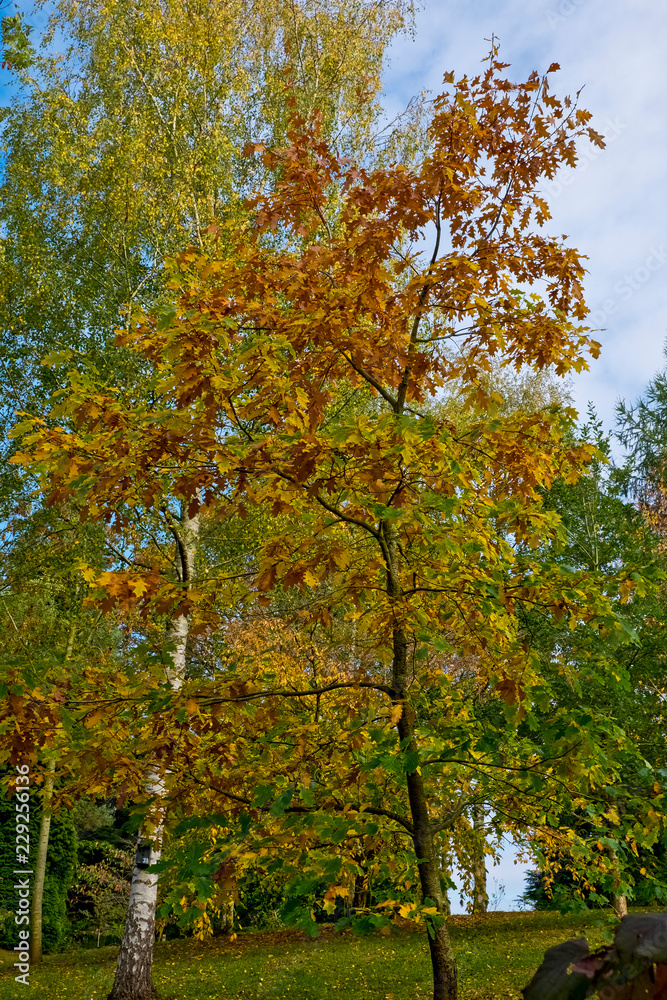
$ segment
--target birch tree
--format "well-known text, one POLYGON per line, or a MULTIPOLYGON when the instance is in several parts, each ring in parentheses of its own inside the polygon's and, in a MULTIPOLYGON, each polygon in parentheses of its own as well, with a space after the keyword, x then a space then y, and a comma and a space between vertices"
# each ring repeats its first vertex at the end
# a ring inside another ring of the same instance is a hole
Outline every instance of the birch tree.
MULTIPOLYGON (((233 231, 244 217, 243 194, 271 180, 240 153, 247 141, 260 135, 275 142, 284 134, 291 101, 307 115, 317 108, 328 130, 358 154, 371 151, 385 47, 410 18, 410 5, 402 2, 272 3, 142 4, 57 4, 41 49, 13 62, 23 89, 12 102, 4 121, 4 200, 0 215, 3 329, 8 339, 3 365, 8 407, 39 412, 63 374, 62 360, 71 348, 84 363, 98 361, 110 379, 138 389, 142 380, 136 357, 116 348, 110 336, 121 320, 129 330, 133 311, 164 300, 164 258, 190 237, 203 250, 210 221, 220 220, 223 233, 233 231), (63 36, 68 47, 61 56, 52 53, 63 36), (57 360, 44 367, 40 362, 47 353, 57 360)), ((156 879, 137 868, 114 996, 149 996, 156 879)), ((168 511, 178 499, 167 496, 163 525, 174 537, 176 574, 184 595, 192 581, 199 521, 184 508, 180 519, 168 511)), ((174 660, 165 675, 176 692, 185 674, 188 615, 176 613, 164 637, 174 660)), ((160 800, 161 777, 150 768, 145 791, 160 800)), ((110 567, 129 561, 122 545, 109 551, 110 567)), ((152 835, 157 852, 162 826, 159 806, 152 835)))

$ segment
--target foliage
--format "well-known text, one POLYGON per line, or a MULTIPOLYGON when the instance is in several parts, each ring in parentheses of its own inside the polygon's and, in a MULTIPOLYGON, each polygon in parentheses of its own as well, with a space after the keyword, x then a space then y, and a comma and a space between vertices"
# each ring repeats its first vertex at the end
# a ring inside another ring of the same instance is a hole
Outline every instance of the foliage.
POLYGON ((632 486, 636 495, 645 500, 664 485, 665 459, 667 452, 667 371, 662 370, 649 383, 640 399, 629 406, 624 400, 617 405, 617 437, 626 448, 630 464, 629 469, 632 486))
MULTIPOLYGON (((605 888, 599 883, 583 888, 580 881, 575 880, 571 870, 572 861, 558 855, 545 871, 535 870, 527 871, 525 877, 525 889, 521 896, 522 903, 537 910, 571 910, 577 902, 583 901, 590 906, 603 906, 609 904, 609 899, 605 894, 605 888)), ((654 846, 639 848, 636 856, 632 855, 626 860, 626 877, 630 880, 633 903, 640 906, 664 905, 667 901, 667 853, 665 849, 665 833, 654 846)))
MULTIPOLYGON (((62 813, 51 819, 50 849, 48 854, 43 901, 43 944, 45 952, 60 951, 70 942, 70 930, 66 910, 67 894, 72 881, 76 859, 77 841, 76 832, 69 817, 62 813)), ((16 859, 14 829, 14 804, 11 797, 4 797, 0 802, 0 876, 2 888, 2 897, 0 905, 0 944, 11 949, 18 941, 14 919, 14 909, 16 901, 12 887, 17 879, 14 873, 16 859)), ((30 859, 34 868, 41 816, 41 797, 35 790, 30 797, 30 859)), ((9 778, 4 768, 3 783, 9 778)))
POLYGON ((51 824, 43 902, 43 942, 44 950, 61 950, 69 940, 70 932, 67 910, 67 898, 74 876, 77 854, 77 839, 75 830, 70 818, 62 815, 51 820, 51 824))
MULTIPOLYGON (((615 894, 648 901, 663 898, 664 882, 660 843, 665 831, 657 815, 653 835, 642 846, 631 848, 627 816, 627 805, 635 798, 652 799, 664 781, 666 760, 660 692, 665 688, 664 653, 664 562, 659 537, 645 511, 627 500, 627 469, 617 469, 606 462, 611 443, 593 412, 580 432, 584 438, 595 441, 600 456, 573 485, 557 480, 545 494, 545 505, 558 511, 568 538, 557 557, 568 565, 586 570, 615 604, 619 617, 633 641, 611 648, 608 640, 600 638, 597 651, 589 647, 586 658, 581 657, 577 629, 565 636, 536 614, 527 615, 525 626, 543 659, 543 671, 552 674, 552 696, 559 705, 587 704, 589 710, 621 725, 639 754, 618 752, 619 784, 603 793, 608 803, 608 828, 600 840, 600 848, 609 852, 608 871, 582 881, 567 873, 574 860, 567 849, 556 849, 549 859, 542 850, 544 884, 533 886, 539 900, 551 882, 561 905, 576 906, 576 895, 604 905, 615 894), (577 664, 576 683, 571 685, 563 676, 563 663, 577 664), (610 666, 619 683, 610 687, 605 677, 610 666), (620 860, 625 876, 613 870, 614 859, 620 860), (629 579, 635 582, 630 599, 626 591, 629 579)), ((568 821, 592 837, 589 814, 583 809, 568 821)))
POLYGON ((256 930, 272 930, 281 925, 279 913, 284 901, 284 881, 275 875, 265 875, 255 870, 248 870, 238 881, 238 900, 235 911, 240 928, 256 930))
POLYGON ((560 869, 549 882, 541 870, 530 870, 525 873, 524 882, 525 888, 520 898, 522 905, 538 911, 559 909, 558 898, 562 885, 566 886, 569 893, 574 889, 574 881, 570 872, 566 869, 560 869))
POLYGON ((91 799, 83 798, 78 800, 72 812, 72 820, 76 828, 79 839, 91 837, 95 840, 94 835, 113 826, 115 818, 115 810, 106 802, 99 803, 91 799))
POLYGON ((76 873, 68 892, 67 908, 73 934, 78 939, 98 932, 104 941, 110 935, 120 939, 127 909, 134 858, 134 851, 122 851, 103 841, 89 840, 79 843, 76 873))
MULTIPOLYGON (((253 862, 290 876, 284 918, 313 934, 315 914, 298 903, 325 878, 329 887, 319 905, 328 913, 349 893, 360 846, 403 868, 401 883, 415 892, 410 904, 391 898, 356 916, 355 927, 368 931, 407 916, 427 925, 441 997, 453 995, 453 960, 444 929, 444 896, 449 874, 439 872, 438 847, 470 859, 472 848, 462 817, 477 802, 492 803, 499 827, 569 847, 582 868, 606 869, 606 828, 616 809, 605 791, 644 766, 616 718, 572 699, 551 710, 560 682, 577 692, 582 661, 611 686, 621 682, 610 653, 631 636, 617 608, 642 586, 642 578, 622 570, 606 592, 593 572, 559 558, 568 541, 560 516, 545 502, 544 488, 576 482, 597 451, 572 436, 573 412, 556 404, 533 411, 506 409, 488 381, 494 362, 564 375, 581 369, 599 348, 582 325, 582 264, 577 252, 538 231, 549 213, 535 186, 562 163, 574 164, 577 136, 599 141, 585 112, 550 95, 546 78, 512 84, 494 50, 480 77, 444 80, 448 89, 435 101, 428 154, 417 168, 366 169, 337 154, 324 139, 318 118, 292 117, 285 148, 249 147, 273 182, 250 202, 251 222, 230 235, 220 224, 208 229, 222 253, 194 246, 169 263, 170 302, 128 324, 118 343, 139 356, 147 377, 140 393, 110 384, 91 362, 73 368, 47 419, 29 420, 16 429, 24 448, 15 458, 40 476, 49 504, 76 503, 86 518, 112 524, 125 565, 103 573, 84 567, 93 605, 153 622, 187 614, 195 636, 221 630, 229 650, 174 697, 150 692, 151 678, 102 700, 92 688, 84 698, 94 746, 126 714, 137 754, 156 749, 173 802, 192 816, 179 832, 205 831, 183 841, 181 878, 167 900, 188 921, 234 890, 235 872, 253 862), (136 514, 167 517, 176 499, 210 524, 272 513, 241 571, 231 566, 177 582, 134 533, 136 514), (525 626, 532 613, 578 655, 547 666, 525 626), (234 643, 230 607, 259 629, 262 612, 277 620, 278 636, 234 643), (461 395, 459 420, 428 408, 433 396, 451 384, 461 395), (418 255, 417 242, 431 226, 436 234, 431 259, 418 255), (583 811, 587 827, 569 822, 583 811), (361 405, 346 406, 350 388, 361 405)), ((629 844, 656 839, 660 820, 643 795, 643 777, 627 803, 622 830, 629 844)), ((77 361, 66 351, 49 363, 77 361)))
POLYGON ((3 197, 0 212, 0 303, 3 381, 7 423, 13 423, 12 410, 30 405, 39 413, 44 394, 58 387, 58 373, 39 366, 43 356, 64 346, 96 359, 111 380, 141 381, 139 360, 114 347, 113 334, 124 306, 154 304, 163 298, 162 261, 193 237, 200 246, 208 240, 205 229, 216 216, 235 228, 243 216, 242 199, 248 189, 267 180, 241 153, 244 143, 259 137, 281 141, 290 97, 305 115, 322 110, 328 134, 337 133, 355 152, 366 148, 379 110, 377 101, 386 45, 410 20, 410 7, 401 0, 284 3, 273 0, 156 3, 152 0, 95 3, 61 0, 52 7, 46 33, 28 61, 21 55, 27 30, 17 18, 5 18, 6 58, 11 59, 22 86, 3 113, 2 160, 3 197))
POLYGON ((15 15, 7 15, 2 18, 1 29, 3 51, 2 62, 2 68, 13 69, 24 72, 34 64, 34 53, 29 38, 33 28, 25 22, 24 14, 20 12, 15 15))

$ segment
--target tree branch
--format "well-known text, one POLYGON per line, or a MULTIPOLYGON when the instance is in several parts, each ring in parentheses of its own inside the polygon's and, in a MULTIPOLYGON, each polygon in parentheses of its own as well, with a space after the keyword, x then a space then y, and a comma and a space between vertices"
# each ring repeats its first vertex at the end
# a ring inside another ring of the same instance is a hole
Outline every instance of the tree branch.
POLYGON ((220 696, 202 699, 199 703, 204 706, 227 703, 245 702, 259 698, 272 697, 281 697, 285 698, 304 697, 319 695, 340 689, 361 688, 380 691, 393 698, 393 689, 388 685, 378 684, 370 682, 356 681, 358 682, 337 682, 327 685, 298 691, 287 689, 271 690, 271 689, 254 692, 239 696, 231 697, 220 696))
POLYGON ((145 563, 129 559, 110 542, 106 540, 105 544, 107 548, 111 550, 122 562, 131 567, 139 567, 150 570, 153 567, 145 563))

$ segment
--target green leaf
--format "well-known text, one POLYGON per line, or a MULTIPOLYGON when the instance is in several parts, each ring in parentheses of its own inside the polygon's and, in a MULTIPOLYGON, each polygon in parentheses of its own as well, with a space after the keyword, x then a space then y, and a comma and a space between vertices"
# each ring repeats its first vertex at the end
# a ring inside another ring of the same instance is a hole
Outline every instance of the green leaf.
POLYGON ((157 311, 158 320, 157 327, 158 332, 163 332, 171 326, 177 314, 177 307, 171 303, 169 303, 159 307, 157 311))
POLYGON ((315 804, 315 799, 312 788, 301 785, 299 788, 299 794, 301 799, 306 806, 313 807, 315 804))
POLYGON ((285 811, 291 804, 294 794, 294 789, 290 787, 276 797, 270 809, 270 814, 275 817, 283 814, 285 811))

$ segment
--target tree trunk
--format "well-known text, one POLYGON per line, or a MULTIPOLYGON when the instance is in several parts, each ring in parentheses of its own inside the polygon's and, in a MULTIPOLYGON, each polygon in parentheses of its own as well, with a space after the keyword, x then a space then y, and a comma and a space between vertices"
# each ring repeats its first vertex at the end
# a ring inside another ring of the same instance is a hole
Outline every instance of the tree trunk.
MULTIPOLYGON (((130 896, 123 937, 118 958, 114 984, 108 1000, 148 1000, 156 995, 152 984, 152 965, 155 934, 155 917, 158 883, 158 876, 134 865, 130 896)), ((165 791, 164 779, 158 772, 153 772, 146 782, 147 794, 162 798, 165 791)), ((155 831, 150 853, 150 865, 156 864, 161 854, 159 846, 163 824, 162 820, 155 831)))
POLYGON ((354 880, 354 888, 352 906, 353 910, 364 909, 368 906, 367 898, 367 894, 365 886, 365 875, 356 873, 354 880))
MULTIPOLYGON (((52 813, 51 802, 53 793, 55 770, 55 759, 51 759, 48 764, 42 801, 42 807, 39 838, 35 867, 35 872, 32 901, 31 949, 31 962, 34 964, 42 962, 43 926, 43 893, 44 889, 52 813)), ((74 624, 71 628, 65 654, 65 662, 71 659, 77 629, 74 624)))
POLYGON ((352 907, 354 910, 370 908, 371 899, 370 866, 375 855, 374 850, 362 850, 364 851, 355 856, 355 860, 362 870, 361 873, 356 873, 354 879, 354 889, 352 907))
MULTIPOLYGON (((118 957, 114 984, 107 1000, 148 1000, 156 995, 152 981, 152 965, 155 936, 155 917, 158 888, 158 877, 135 865, 123 937, 118 957)), ((181 570, 181 580, 186 586, 193 580, 196 547, 199 531, 199 516, 189 517, 184 503, 179 530, 173 529, 181 570)), ((173 618, 167 636, 167 641, 174 646, 171 666, 166 668, 166 677, 175 693, 181 688, 185 676, 187 643, 189 627, 187 616, 180 615, 173 618)), ((165 799, 166 785, 157 763, 153 762, 147 773, 145 789, 148 795, 161 803, 165 799)), ((154 865, 160 858, 162 836, 165 820, 164 808, 160 806, 159 820, 151 837, 150 866, 154 865)))
POLYGON ((475 844, 475 853, 473 874, 474 878, 473 899, 473 913, 486 914, 488 907, 487 878, 484 849, 485 811, 483 803, 477 803, 472 807, 473 823, 473 828, 479 837, 479 844, 475 844))
POLYGON ((51 802, 54 784, 55 760, 51 760, 48 765, 43 794, 39 837, 35 867, 34 885, 32 900, 31 953, 31 962, 35 964, 42 961, 43 893, 44 889, 51 819, 51 802))
MULTIPOLYGON (((615 912, 619 919, 627 915, 628 911, 627 898, 625 894, 619 894, 612 892, 612 905, 615 912)), ((619 860, 617 855, 613 848, 608 847, 606 853, 612 864, 612 871, 614 879, 615 887, 619 885, 621 880, 621 869, 619 860)))
MULTIPOLYGON (((405 775, 412 823, 412 839, 418 861, 422 898, 432 900, 443 919, 441 926, 427 928, 433 976, 433 1000, 457 1000, 457 976, 456 961, 446 922, 446 904, 440 880, 440 872, 422 775, 418 769, 405 775)), ((414 734, 415 713, 408 700, 408 683, 407 639, 404 631, 398 624, 393 632, 392 686, 394 703, 401 705, 402 711, 397 723, 399 738, 406 748, 413 751, 417 749, 414 734)), ((395 528, 386 520, 382 526, 387 573, 387 592, 390 599, 397 600, 401 594, 398 566, 399 556, 395 528)))
MULTIPOLYGON (((422 776, 416 771, 406 776, 407 787, 413 828, 413 843, 417 858, 420 859, 419 868, 420 881, 423 899, 428 898, 434 902, 440 914, 447 917, 449 908, 441 887, 440 873, 429 816, 422 776)), ((440 926, 431 928, 428 937, 433 976, 433 1000, 457 1000, 457 971, 455 958, 446 922, 440 926)), ((404 702, 403 715, 398 724, 399 737, 402 741, 413 734, 414 716, 411 709, 404 702)), ((408 748, 414 748, 414 744, 408 744, 408 748)))

